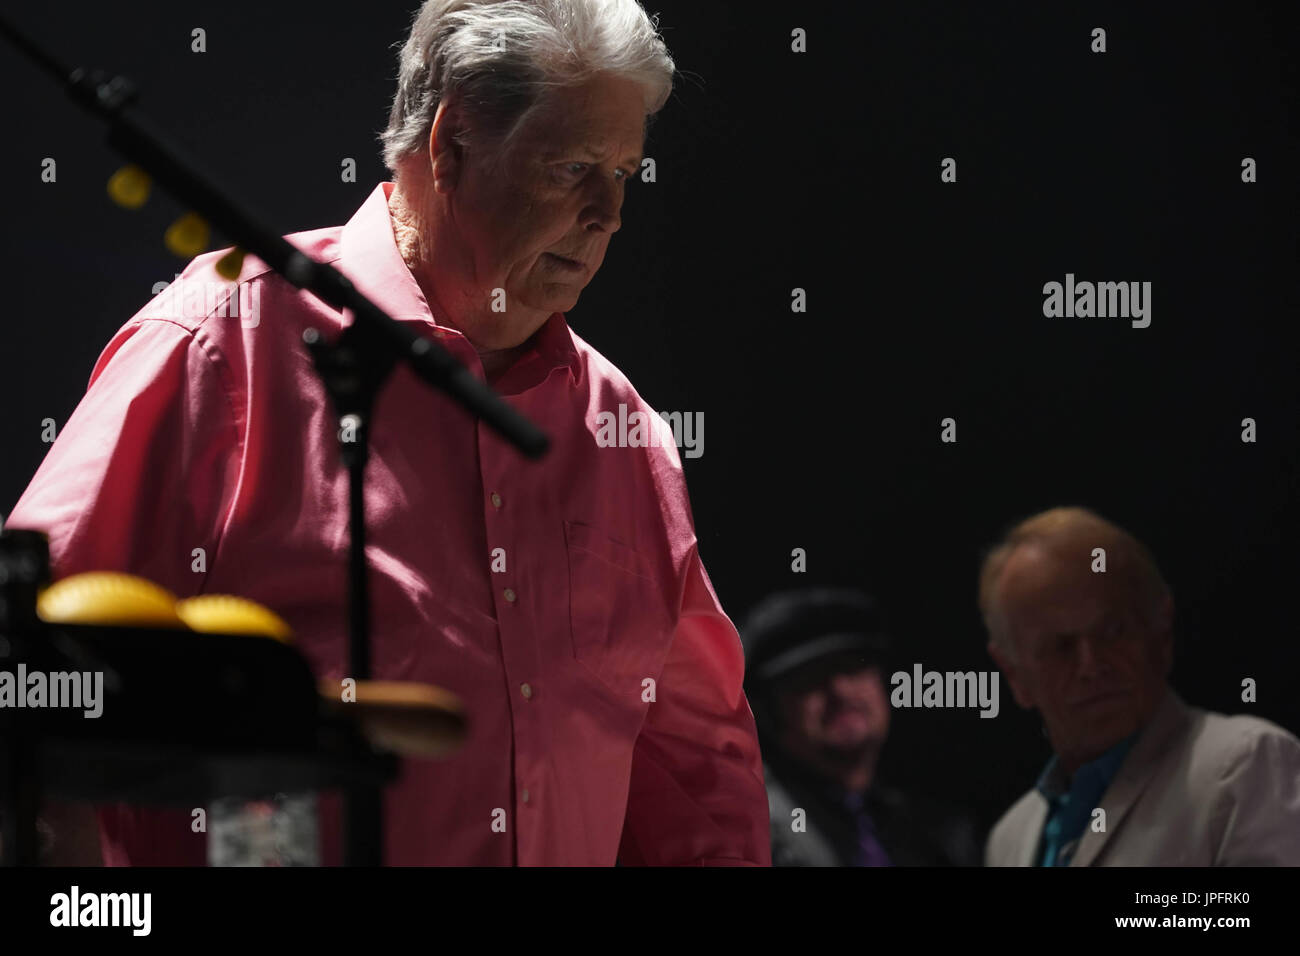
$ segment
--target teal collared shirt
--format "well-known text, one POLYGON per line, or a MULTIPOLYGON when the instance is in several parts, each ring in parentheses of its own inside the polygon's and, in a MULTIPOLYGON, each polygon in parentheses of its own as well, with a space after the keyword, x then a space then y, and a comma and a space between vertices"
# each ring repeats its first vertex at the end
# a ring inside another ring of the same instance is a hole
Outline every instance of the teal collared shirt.
POLYGON ((1036 783, 1037 790, 1047 799, 1049 807, 1039 846, 1038 866, 1067 866, 1093 813, 1137 736, 1135 732, 1092 761, 1079 767, 1071 779, 1067 780, 1065 772, 1054 754, 1036 783))

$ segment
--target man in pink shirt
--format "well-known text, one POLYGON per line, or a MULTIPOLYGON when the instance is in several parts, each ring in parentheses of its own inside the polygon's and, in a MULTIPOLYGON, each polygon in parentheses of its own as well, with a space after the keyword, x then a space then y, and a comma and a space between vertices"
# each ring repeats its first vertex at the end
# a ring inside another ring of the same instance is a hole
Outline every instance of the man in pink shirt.
MULTIPOLYGON (((336 266, 387 313, 430 334, 551 437, 551 452, 533 463, 399 365, 376 403, 366 499, 375 678, 436 683, 462 698, 471 724, 465 747, 442 761, 408 760, 385 798, 385 860, 393 864, 511 865, 769 865, 767 803, 753 718, 742 689, 743 649, 701 562, 680 461, 671 431, 615 366, 567 328, 564 315, 599 268, 619 221, 625 181, 639 172, 646 124, 670 93, 673 65, 653 25, 636 2, 571 2, 558 22, 536 7, 431 0, 418 13, 400 58, 399 88, 383 145, 395 182, 381 182, 347 224, 288 236, 302 252, 336 266), (597 441, 597 417, 622 406, 643 416, 646 441, 617 448, 597 441)), ((121 328, 98 360, 87 392, 10 517, 9 525, 48 532, 55 578, 87 570, 121 570, 144 576, 179 594, 234 593, 265 604, 287 620, 318 678, 346 677, 346 481, 336 442, 337 421, 301 340, 309 326, 332 339, 353 320, 296 289, 249 256, 236 284, 220 279, 215 251, 193 259, 176 284, 121 328)), ((110 864, 203 863, 207 837, 191 831, 189 811, 103 807, 99 817, 104 858, 110 864)), ((337 805, 324 801, 323 859, 339 861, 337 805)))

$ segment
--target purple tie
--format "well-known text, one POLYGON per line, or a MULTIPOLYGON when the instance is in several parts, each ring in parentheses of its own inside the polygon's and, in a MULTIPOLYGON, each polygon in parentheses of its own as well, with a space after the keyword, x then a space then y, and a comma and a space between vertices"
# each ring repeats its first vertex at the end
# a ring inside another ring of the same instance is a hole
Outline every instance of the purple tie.
POLYGON ((874 823, 864 806, 864 797, 860 794, 847 794, 844 800, 845 806, 854 815, 857 831, 857 849, 853 866, 878 867, 893 866, 892 862, 877 837, 874 823))

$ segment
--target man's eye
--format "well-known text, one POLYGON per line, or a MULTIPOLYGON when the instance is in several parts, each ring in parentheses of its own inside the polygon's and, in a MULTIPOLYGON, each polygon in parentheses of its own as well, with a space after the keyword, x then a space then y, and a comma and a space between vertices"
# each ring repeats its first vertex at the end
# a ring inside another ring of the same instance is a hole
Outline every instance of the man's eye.
POLYGON ((1125 621, 1117 619, 1112 619, 1106 623, 1102 630, 1101 636, 1103 641, 1117 641, 1127 636, 1128 632, 1128 628, 1125 621))
POLYGON ((557 167, 557 177, 566 181, 575 181, 581 177, 587 168, 587 164, 579 162, 563 163, 557 167))
POLYGON ((1071 634, 1057 634, 1048 643, 1049 653, 1054 656, 1065 656, 1071 653, 1075 646, 1077 638, 1071 634))
MULTIPOLYGON (((578 182, 589 168, 590 164, 582 162, 564 163, 557 167, 558 171, 557 176, 562 180, 569 182, 578 182)), ((633 174, 625 169, 616 169, 616 181, 624 185, 633 179, 633 174)))

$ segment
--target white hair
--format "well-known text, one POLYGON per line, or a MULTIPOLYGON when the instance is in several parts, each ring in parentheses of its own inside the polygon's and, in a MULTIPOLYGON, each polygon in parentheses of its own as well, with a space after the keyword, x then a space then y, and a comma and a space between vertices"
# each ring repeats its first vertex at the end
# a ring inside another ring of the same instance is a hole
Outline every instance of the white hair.
POLYGON ((1085 507, 1071 506, 1053 508, 1031 516, 1012 527, 999 542, 987 551, 982 562, 978 590, 978 603, 992 643, 1014 661, 1016 653, 998 597, 998 589, 1005 566, 1014 552, 1024 545, 1036 545, 1068 556, 1087 565, 1094 545, 1103 544, 1110 550, 1111 573, 1124 580, 1142 620, 1151 627, 1157 623, 1163 603, 1171 598, 1170 588, 1147 547, 1126 530, 1085 507))
POLYGON ((442 98, 453 95, 463 104, 467 131, 457 139, 464 146, 470 140, 504 150, 530 111, 541 104, 546 89, 577 84, 597 74, 608 73, 636 81, 644 88, 647 123, 670 96, 675 66, 658 31, 658 16, 650 17, 636 0, 426 0, 414 17, 410 33, 400 52, 398 82, 387 129, 380 135, 384 161, 390 171, 396 171, 403 160, 426 151, 434 117, 442 98))

